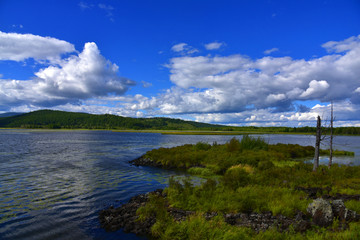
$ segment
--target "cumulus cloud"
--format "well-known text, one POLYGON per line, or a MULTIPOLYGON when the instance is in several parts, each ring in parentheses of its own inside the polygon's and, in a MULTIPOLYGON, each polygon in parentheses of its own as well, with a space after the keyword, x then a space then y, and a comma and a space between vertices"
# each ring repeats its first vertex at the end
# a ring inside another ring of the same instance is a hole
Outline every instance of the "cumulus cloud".
MULTIPOLYGON (((330 119, 330 105, 325 104, 323 105, 318 104, 304 112, 294 112, 274 113, 267 109, 254 109, 233 113, 212 113, 194 114, 193 116, 197 122, 209 122, 221 124, 226 124, 236 126, 301 126, 312 126, 316 125, 316 119, 319 114, 325 122, 330 119)), ((356 116, 360 111, 360 107, 348 101, 342 101, 334 104, 334 110, 336 119, 335 123, 335 127, 346 126, 352 126, 360 122, 356 116)))
MULTIPOLYGON (((167 65, 170 73, 169 79, 173 83, 172 87, 155 96, 147 97, 141 95, 127 96, 122 95, 135 83, 118 75, 118 66, 105 59, 101 54, 95 43, 86 43, 82 52, 78 53, 71 44, 55 39, 36 36, 50 45, 57 42, 61 47, 57 51, 41 49, 37 52, 25 53, 12 51, 15 57, 11 58, 0 50, 0 56, 7 60, 22 61, 30 58, 49 61, 47 66, 34 73, 34 78, 25 81, 0 79, 0 111, 24 109, 36 109, 44 107, 63 110, 84 111, 94 113, 110 113, 128 116, 180 116, 204 122, 229 123, 236 125, 296 125, 300 122, 304 125, 312 125, 318 115, 323 117, 330 112, 328 102, 335 101, 335 113, 337 121, 343 125, 358 119, 360 112, 360 45, 359 36, 346 39, 342 41, 332 41, 322 45, 329 51, 327 55, 309 60, 266 56, 255 60, 239 54, 224 56, 214 55, 197 56, 190 55, 198 50, 185 43, 180 43, 173 46, 172 51, 178 55, 170 59, 167 65), (311 108, 310 102, 315 100, 319 104, 311 108), (63 53, 71 54, 66 58, 60 58, 63 53)), ((24 36, 20 36, 25 46, 25 39, 32 40, 24 36)), ((149 87, 148 82, 142 81, 143 87, 149 87)))
MULTIPOLYGON (((296 59, 289 57, 272 57, 268 56, 258 59, 252 59, 241 55, 219 56, 184 56, 172 58, 167 66, 170 71, 170 80, 176 85, 154 98, 140 100, 144 102, 132 104, 133 109, 140 109, 140 105, 151 106, 160 114, 197 114, 203 116, 221 116, 225 113, 234 116, 238 113, 252 112, 252 114, 243 118, 248 120, 261 119, 260 114, 274 116, 273 120, 266 117, 267 121, 275 122, 280 120, 289 121, 301 121, 305 119, 315 119, 317 113, 300 104, 309 100, 316 100, 322 102, 334 101, 338 102, 349 100, 353 110, 360 115, 359 108, 356 104, 360 103, 359 89, 360 63, 360 45, 357 37, 353 37, 343 41, 326 43, 324 47, 338 48, 337 52, 310 60, 296 59), (293 112, 299 111, 298 116, 293 112)), ((180 45, 178 51, 182 50, 187 45, 180 45)), ((215 120, 209 117, 210 122, 215 120)))
POLYGON ((329 88, 329 84, 324 80, 320 81, 312 80, 309 84, 309 88, 306 89, 300 96, 300 97, 309 99, 309 97, 316 98, 318 98, 326 94, 326 90, 329 88))
POLYGON ((13 80, 0 80, 0 109, 5 110, 11 106, 30 105, 34 107, 50 107, 62 104, 79 102, 81 100, 87 99, 100 96, 117 95, 125 94, 129 86, 134 85, 134 81, 118 76, 118 66, 105 59, 101 54, 95 43, 86 43, 82 52, 77 55, 73 55, 66 59, 63 59, 56 64, 39 70, 33 79, 25 81, 13 80))
POLYGON ((213 42, 211 43, 205 44, 205 48, 208 50, 215 50, 220 48, 225 44, 217 42, 213 42))
POLYGON ((6 33, 0 31, 0 60, 24 61, 29 58, 32 58, 36 60, 47 60, 53 62, 59 60, 62 54, 74 52, 75 50, 74 45, 62 40, 56 39, 57 38, 46 37, 30 34, 6 33))

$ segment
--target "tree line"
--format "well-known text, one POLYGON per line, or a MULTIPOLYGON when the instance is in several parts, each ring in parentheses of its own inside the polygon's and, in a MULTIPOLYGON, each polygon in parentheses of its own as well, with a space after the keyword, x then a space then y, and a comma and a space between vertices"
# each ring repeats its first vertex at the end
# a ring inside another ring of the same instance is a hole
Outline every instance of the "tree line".
MULTIPOLYGON (((162 117, 152 118, 137 118, 123 117, 109 114, 97 115, 93 114, 69 112, 49 110, 41 110, 37 111, 9 117, 0 117, 0 127, 5 128, 33 128, 56 129, 106 129, 129 130, 195 130, 239 132, 254 133, 297 133, 316 134, 316 127, 307 127, 309 126, 294 128, 296 127, 263 127, 247 126, 237 127, 203 123, 162 117)), ((334 135, 360 135, 360 127, 338 127, 333 130, 334 135)), ((326 132, 325 127, 323 132, 326 132)))

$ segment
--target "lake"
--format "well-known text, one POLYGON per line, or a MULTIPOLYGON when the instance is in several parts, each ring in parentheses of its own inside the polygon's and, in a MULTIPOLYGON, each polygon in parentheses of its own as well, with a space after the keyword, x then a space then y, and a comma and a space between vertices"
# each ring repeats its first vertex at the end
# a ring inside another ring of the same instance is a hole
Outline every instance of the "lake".
MULTIPOLYGON (((131 165, 127 162, 140 156, 149 150, 161 147, 169 147, 202 141, 210 143, 216 142, 220 144, 227 142, 234 136, 223 136, 215 135, 211 136, 181 135, 163 135, 155 133, 126 133, 106 131, 57 131, 23 130, 0 130, 0 239, 135 239, 145 239, 131 234, 126 234, 121 231, 109 233, 100 228, 98 220, 98 211, 112 205, 116 207, 126 202, 134 195, 155 190, 166 186, 168 178, 173 175, 183 175, 183 173, 146 167, 136 167, 131 165)), ((360 165, 360 137, 336 136, 334 140, 336 148, 355 152, 355 157, 334 158, 334 162, 349 164, 360 165)), ((315 136, 301 135, 268 135, 260 135, 270 143, 289 143, 314 146, 315 136)), ((327 163, 327 157, 321 157, 321 163, 327 163)))

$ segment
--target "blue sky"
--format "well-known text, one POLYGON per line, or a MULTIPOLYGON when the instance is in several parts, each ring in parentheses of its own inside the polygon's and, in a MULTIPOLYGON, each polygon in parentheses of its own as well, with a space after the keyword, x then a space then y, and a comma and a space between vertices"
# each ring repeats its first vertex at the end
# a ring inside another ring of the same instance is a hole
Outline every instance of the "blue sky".
POLYGON ((101 114, 108 113, 133 117, 146 117, 163 116, 205 122, 236 125, 275 126, 293 126, 314 125, 316 115, 329 118, 329 102, 333 100, 337 126, 360 126, 360 0, 328 1, 253 1, 169 0, 165 1, 113 0, 53 1, 0 0, 0 112, 24 112, 47 108, 53 109, 101 114))

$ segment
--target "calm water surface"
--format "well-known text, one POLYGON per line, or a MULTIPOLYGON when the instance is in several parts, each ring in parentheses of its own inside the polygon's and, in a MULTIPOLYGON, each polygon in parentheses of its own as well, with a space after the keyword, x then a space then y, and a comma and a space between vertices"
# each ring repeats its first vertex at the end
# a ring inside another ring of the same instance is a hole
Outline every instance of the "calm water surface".
MULTIPOLYGON (((134 195, 165 187, 168 179, 172 175, 182 175, 178 172, 169 171, 147 167, 137 167, 129 165, 128 161, 140 156, 150 149, 162 147, 169 147, 202 141, 211 143, 216 142, 220 144, 228 141, 234 136, 207 136, 165 135, 150 133, 121 133, 105 131, 36 131, 14 130, 0 130, 0 239, 130 239, 142 239, 132 234, 126 234, 121 231, 108 233, 101 229, 97 217, 99 211, 111 205, 118 206, 126 202, 134 195)), ((346 150, 355 151, 356 158, 335 158, 335 162, 350 163, 360 165, 360 137, 336 137, 337 148, 346 150)), ((261 135, 271 143, 295 143, 303 145, 314 145, 314 137, 298 135, 261 135)), ((320 160, 326 162, 326 158, 320 160)))

